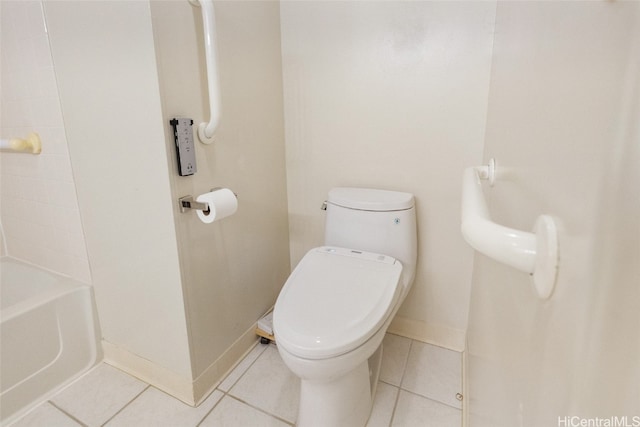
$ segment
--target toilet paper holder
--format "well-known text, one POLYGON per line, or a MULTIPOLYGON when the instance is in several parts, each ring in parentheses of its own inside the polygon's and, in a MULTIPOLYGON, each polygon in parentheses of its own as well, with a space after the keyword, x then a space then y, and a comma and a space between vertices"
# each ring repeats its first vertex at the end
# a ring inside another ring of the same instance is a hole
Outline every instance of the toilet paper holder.
MULTIPOLYGON (((179 198, 179 202, 180 212, 184 213, 191 209, 196 210, 200 210, 206 213, 210 212, 210 208, 208 203, 204 203, 196 201, 192 195, 187 195, 179 198)), ((215 187, 210 190, 211 192, 222 189, 222 187, 215 187)), ((233 192, 236 197, 238 197, 237 193, 233 192)))
POLYGON ((208 203, 197 202, 192 195, 189 195, 179 198, 179 202, 180 212, 184 213, 191 209, 200 210, 206 212, 210 211, 210 207, 209 207, 208 203))

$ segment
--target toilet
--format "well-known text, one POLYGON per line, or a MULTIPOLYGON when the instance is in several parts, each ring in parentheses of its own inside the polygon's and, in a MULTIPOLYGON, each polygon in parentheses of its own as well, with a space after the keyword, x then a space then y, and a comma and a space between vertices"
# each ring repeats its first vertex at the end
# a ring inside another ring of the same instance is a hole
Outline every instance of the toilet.
POLYGON ((300 402, 296 425, 300 427, 364 426, 369 418, 378 380, 382 355, 382 341, 389 325, 408 292, 415 276, 417 253, 417 237, 414 198, 410 193, 358 188, 333 188, 328 195, 324 246, 311 249, 298 264, 281 290, 274 308, 273 327, 278 350, 285 364, 300 380, 300 402))

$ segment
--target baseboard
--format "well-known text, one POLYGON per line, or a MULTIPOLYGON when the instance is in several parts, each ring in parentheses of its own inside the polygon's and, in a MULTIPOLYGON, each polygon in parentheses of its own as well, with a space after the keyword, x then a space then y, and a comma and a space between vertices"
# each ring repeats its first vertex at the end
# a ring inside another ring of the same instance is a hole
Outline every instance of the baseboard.
POLYGON ((103 340, 102 345, 104 353, 104 362, 117 368, 177 398, 185 403, 193 406, 195 402, 193 390, 193 384, 190 378, 182 376, 152 361, 143 358, 127 350, 109 342, 103 340))
POLYGON ((107 341, 102 341, 105 362, 165 392, 191 406, 197 406, 212 392, 226 375, 253 347, 257 342, 258 338, 255 332, 256 324, 254 324, 245 332, 213 363, 200 375, 195 380, 181 376, 166 368, 132 353, 107 341))
POLYGON ((221 356, 207 368, 193 381, 193 388, 196 405, 206 398, 219 384, 226 376, 244 357, 254 346, 258 342, 258 337, 255 332, 257 324, 253 324, 250 328, 241 335, 221 356))
MULTIPOLYGON (((134 354, 107 341, 102 341, 105 362, 144 381, 192 406, 198 406, 220 382, 253 347, 257 341, 255 331, 256 325, 254 324, 241 335, 219 358, 208 367, 193 381, 151 361, 134 354)), ((427 343, 462 352, 465 348, 465 332, 460 330, 422 322, 400 316, 396 316, 389 327, 388 332, 427 343)))
POLYGON ((388 328, 388 332, 423 342, 461 352, 465 350, 465 343, 466 335, 465 331, 415 320, 400 316, 396 316, 388 328))

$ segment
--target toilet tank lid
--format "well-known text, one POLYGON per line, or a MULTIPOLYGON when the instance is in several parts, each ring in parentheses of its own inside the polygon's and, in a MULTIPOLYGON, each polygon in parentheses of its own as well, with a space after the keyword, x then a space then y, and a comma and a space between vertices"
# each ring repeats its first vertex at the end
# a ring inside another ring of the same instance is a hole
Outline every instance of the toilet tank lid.
POLYGON ((392 211, 411 209, 415 204, 413 194, 409 193, 375 189, 347 187, 338 187, 330 190, 328 196, 328 203, 347 208, 370 211, 392 211))

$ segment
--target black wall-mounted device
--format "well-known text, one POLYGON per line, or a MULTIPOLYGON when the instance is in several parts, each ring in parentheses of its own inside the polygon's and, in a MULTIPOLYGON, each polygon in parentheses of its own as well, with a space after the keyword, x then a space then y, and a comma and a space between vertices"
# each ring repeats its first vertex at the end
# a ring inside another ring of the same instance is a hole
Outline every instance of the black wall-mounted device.
POLYGON ((187 176, 195 174, 197 170, 195 154, 195 147, 192 127, 193 123, 193 120, 188 118, 174 118, 169 120, 174 132, 174 137, 176 148, 179 176, 187 176))

